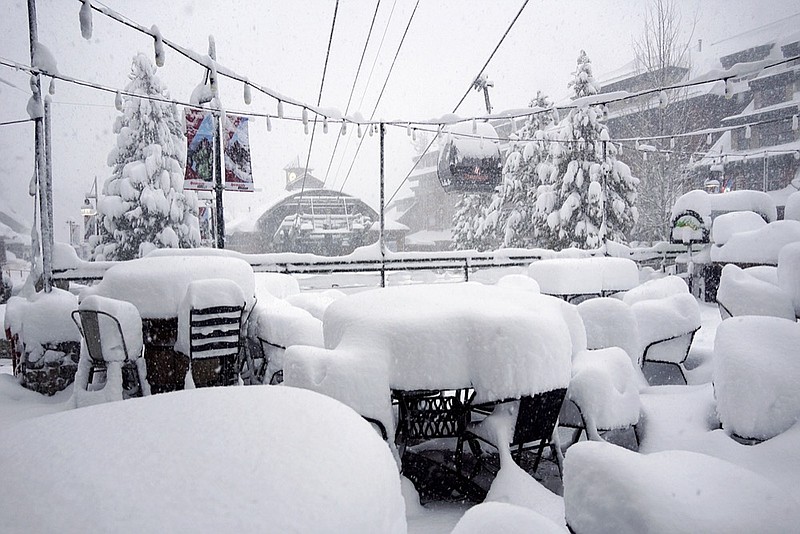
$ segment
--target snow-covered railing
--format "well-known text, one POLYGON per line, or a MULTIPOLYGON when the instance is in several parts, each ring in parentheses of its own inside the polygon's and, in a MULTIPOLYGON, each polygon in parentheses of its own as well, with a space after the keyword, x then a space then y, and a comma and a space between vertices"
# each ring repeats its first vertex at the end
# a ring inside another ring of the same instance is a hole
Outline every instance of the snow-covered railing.
MULTIPOLYGON (((632 259, 638 263, 659 263, 666 265, 674 262, 678 255, 686 252, 686 247, 662 242, 649 247, 632 248, 624 245, 608 242, 605 250, 601 248, 592 250, 566 249, 558 252, 546 249, 500 249, 495 251, 479 252, 474 250, 431 252, 387 252, 382 255, 377 244, 360 248, 348 255, 331 257, 302 253, 283 253, 245 254, 230 250, 210 249, 159 249, 152 252, 149 256, 200 256, 219 255, 236 257, 247 261, 253 268, 254 272, 275 272, 291 274, 377 273, 424 270, 449 270, 462 272, 466 281, 471 273, 479 269, 513 267, 525 267, 538 260, 552 258, 575 258, 607 255, 632 259)), ((120 262, 91 262, 80 260, 75 254, 63 253, 65 248, 57 246, 53 270, 55 280, 88 281, 102 279, 106 269, 120 262)))

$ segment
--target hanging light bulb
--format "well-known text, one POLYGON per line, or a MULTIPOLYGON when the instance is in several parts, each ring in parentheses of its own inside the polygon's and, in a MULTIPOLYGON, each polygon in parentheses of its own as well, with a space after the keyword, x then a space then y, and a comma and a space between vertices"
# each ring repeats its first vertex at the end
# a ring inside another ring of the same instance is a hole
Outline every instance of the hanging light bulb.
POLYGON ((674 137, 670 138, 670 148, 673 149, 674 149, 676 145, 676 141, 674 137))
POLYGON ((347 124, 345 120, 342 120, 341 129, 341 135, 346 135, 347 131, 347 124))
MULTIPOLYGON (((407 136, 411 137, 411 127, 410 123, 407 123, 407 127, 406 130, 407 136)), ((370 129, 370 135, 372 135, 372 131, 370 129)))
POLYGON ((357 137, 360 138, 362 137, 362 127, 361 123, 358 123, 357 126, 357 137))
POLYGON ((640 144, 638 139, 636 139, 635 142, 635 147, 637 151, 640 150, 640 144))
POLYGON ((480 138, 480 142, 479 146, 481 150, 484 148, 484 138, 482 135, 480 138))
POLYGON ((725 98, 728 99, 732 98, 733 94, 733 88, 731 78, 726 78, 725 81, 725 98))
POLYGON ((328 120, 327 116, 323 116, 323 133, 326 134, 328 133, 328 120))
POLYGON ((752 133, 751 125, 748 124, 745 129, 745 138, 747 139, 751 139, 752 133))
MULTIPOLYGON (((372 137, 374 134, 374 124, 370 124, 368 127, 369 136, 372 137)), ((410 133, 409 134, 410 136, 410 133)))
POLYGON ((417 137, 416 132, 418 131, 415 129, 416 128, 412 129, 412 140, 415 141, 416 141, 417 137))
POLYGON ((666 161, 670 161, 670 152, 666 152, 665 155, 665 159, 666 161))
POLYGON ((661 109, 666 108, 668 102, 667 100, 667 96, 665 92, 666 91, 661 90, 659 93, 659 106, 661 109))
POLYGON ((248 85, 245 81, 244 86, 244 93, 243 95, 244 101, 246 105, 250 105, 252 100, 252 97, 249 84, 248 85))
POLYGON ((713 141, 712 135, 710 132, 707 134, 706 143, 707 145, 711 145, 713 141))
POLYGON ((302 111, 302 121, 304 125, 307 125, 308 123, 308 112, 307 108, 303 108, 302 111))
POLYGON ((794 114, 792 118, 792 129, 793 131, 797 131, 798 129, 798 115, 794 114))
POLYGON ((283 103, 281 100, 278 100, 277 105, 277 115, 279 119, 283 119, 284 118, 284 114, 283 103))
POLYGON ((796 160, 800 160, 800 151, 795 151, 794 155, 794 159, 796 160))
POLYGON ((268 114, 266 117, 266 127, 268 132, 271 132, 272 130, 271 118, 268 114))
POLYGON ((648 161, 648 153, 644 151, 642 157, 644 162, 648 161))
POLYGON ((476 134, 477 132, 477 122, 475 118, 473 118, 472 121, 472 134, 476 134))
POLYGON ((117 91, 115 97, 115 106, 117 110, 121 112, 123 108, 123 102, 122 97, 120 91, 117 91))

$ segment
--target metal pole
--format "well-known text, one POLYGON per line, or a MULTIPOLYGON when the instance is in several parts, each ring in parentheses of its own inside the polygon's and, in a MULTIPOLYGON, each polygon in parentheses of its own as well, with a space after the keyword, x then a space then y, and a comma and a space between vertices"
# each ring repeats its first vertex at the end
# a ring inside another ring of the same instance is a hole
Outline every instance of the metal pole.
POLYGON ((215 113, 215 136, 214 140, 215 176, 215 184, 214 188, 216 196, 216 211, 217 227, 216 244, 217 248, 221 249, 225 249, 225 234, 224 219, 223 196, 223 186, 221 154, 221 136, 220 131, 221 125, 221 121, 218 113, 215 113))
POLYGON ((386 287, 385 258, 385 237, 384 233, 385 227, 385 216, 384 212, 385 192, 385 155, 384 151, 385 125, 382 121, 380 124, 380 209, 380 221, 379 244, 381 255, 381 287, 386 287))
MULTIPOLYGON (((39 191, 39 200, 42 258, 44 291, 49 293, 52 288, 52 225, 49 215, 47 186, 44 178, 46 174, 44 126, 42 117, 36 117, 35 122, 35 162, 39 191)), ((36 9, 35 0, 28 0, 29 40, 31 64, 35 66, 35 52, 38 40, 36 9)), ((39 74, 33 74, 33 90, 38 93, 35 97, 41 102, 42 98, 41 83, 41 78, 39 74)))

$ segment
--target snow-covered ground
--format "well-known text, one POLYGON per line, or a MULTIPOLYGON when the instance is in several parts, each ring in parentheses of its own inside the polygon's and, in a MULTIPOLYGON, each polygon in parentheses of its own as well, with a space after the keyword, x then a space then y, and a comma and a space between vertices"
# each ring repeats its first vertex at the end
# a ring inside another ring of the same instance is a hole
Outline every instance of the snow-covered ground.
MULTIPOLYGON (((32 519, 14 513, 21 507, 38 509, 44 517, 36 517, 35 525, 52 525, 53 517, 66 520, 64 532, 81 526, 84 514, 70 514, 71 507, 92 506, 64 494, 87 495, 94 483, 110 491, 120 482, 118 508, 101 513, 112 521, 124 521, 125 514, 166 514, 156 525, 186 526, 185 517, 173 515, 159 499, 147 499, 132 506, 129 500, 153 494, 153 478, 164 471, 174 478, 158 486, 184 494, 181 503, 198 513, 212 508, 246 530, 260 526, 270 529, 293 515, 279 516, 270 524, 268 506, 249 523, 238 516, 252 513, 265 491, 277 484, 291 489, 305 504, 303 520, 312 525, 326 524, 316 508, 339 506, 352 511, 353 502, 384 531, 398 527, 396 498, 400 493, 395 474, 384 475, 383 480, 396 480, 382 487, 379 473, 385 459, 376 450, 383 446, 371 436, 353 437, 367 427, 324 401, 322 408, 349 425, 346 438, 290 425, 291 417, 252 415, 270 404, 286 409, 290 404, 286 399, 258 393, 259 387, 188 391, 70 411, 70 390, 48 397, 21 388, 11 374, 10 361, 0 359, 0 478, 10 477, 16 497, 2 506, 3 531, 27 531, 32 519), (360 484, 363 466, 324 464, 328 476, 312 484, 301 482, 309 473, 298 467, 321 453, 318 444, 305 444, 295 430, 332 448, 365 447, 370 451, 356 457, 372 466, 360 484), (218 463, 223 450, 231 455, 223 461, 248 481, 191 474, 203 462, 218 463), (224 411, 229 422, 201 430, 204 419, 195 415, 196 405, 223 405, 223 409, 208 412, 212 421, 224 411), (38 487, 56 488, 60 502, 30 506, 28 492, 38 487), (320 505, 321 496, 308 488, 336 484, 341 503, 320 505), (258 425, 268 425, 277 434, 275 447, 254 446, 248 440, 262 440, 269 433, 258 425), (157 453, 143 455, 134 439, 137 433, 146 436, 145 443, 157 453), (265 463, 282 467, 278 483, 265 463), (133 476, 122 483, 116 468, 133 476), (141 472, 129 454, 146 464, 141 472), (16 465, 22 457, 31 459, 26 466, 16 465), (231 439, 218 440, 217 428, 231 439), (181 417, 168 423, 165 413, 181 417), (86 451, 86 435, 93 436, 86 451)), ((686 361, 688 386, 655 386, 641 390, 640 456, 609 445, 580 443, 566 453, 567 514, 575 526, 603 518, 605 527, 596 530, 637 531, 635 517, 675 532, 682 528, 680 517, 692 518, 688 525, 724 525, 738 519, 767 532, 778 531, 798 517, 796 503, 800 503, 800 428, 797 424, 759 445, 741 445, 719 426, 713 385, 715 336, 721 321, 717 306, 699 302, 701 325, 686 361), (663 487, 685 497, 696 477, 704 498, 671 503, 659 501, 663 487), (730 487, 737 477, 751 484, 747 487, 730 487), (602 464, 605 470, 586 469, 595 462, 602 464), (601 495, 591 495, 591 487, 602 487, 601 495)), ((448 533, 458 525, 458 532, 481 532, 488 525, 539 525, 546 531, 563 529, 564 499, 549 492, 520 470, 502 469, 487 499, 497 503, 477 506, 441 503, 419 507, 403 480, 406 527, 412 533, 448 533)), ((196 531, 213 530, 213 522, 191 524, 196 531)), ((314 405, 316 396, 299 395, 314 405)), ((331 521, 348 519, 337 513, 331 521)), ((309 305, 295 295, 295 303, 309 305)), ((0 321, 6 307, 0 306, 0 321)))

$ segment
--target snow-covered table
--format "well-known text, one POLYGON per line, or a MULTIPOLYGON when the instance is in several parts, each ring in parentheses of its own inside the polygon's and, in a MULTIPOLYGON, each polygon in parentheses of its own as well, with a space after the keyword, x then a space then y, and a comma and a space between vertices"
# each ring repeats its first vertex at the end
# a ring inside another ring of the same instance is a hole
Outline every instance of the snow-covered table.
POLYGON ((639 284, 638 269, 634 261, 626 258, 602 257, 593 257, 589 258, 556 258, 540 260, 531 264, 528 271, 529 276, 537 281, 543 294, 557 296, 568 301, 583 296, 604 296, 631 289, 639 284))
POLYGON ((148 369, 148 377, 154 392, 159 392, 182 388, 188 363, 184 357, 173 350, 177 337, 178 317, 181 303, 191 281, 222 278, 232 280, 242 289, 248 311, 255 303, 255 281, 252 267, 246 262, 238 258, 221 256, 152 256, 116 264, 108 269, 100 283, 83 291, 81 299, 92 294, 129 302, 135 305, 141 315, 144 329, 145 357, 148 369))
POLYGON ((572 346, 569 328, 563 316, 564 301, 531 291, 469 283, 391 287, 361 292, 338 299, 327 308, 323 322, 325 348, 300 346, 288 347, 284 363, 284 376, 286 384, 316 390, 345 402, 362 415, 379 420, 388 428, 394 427, 389 390, 451 390, 474 388, 477 403, 524 396, 567 387, 570 379, 572 346))

